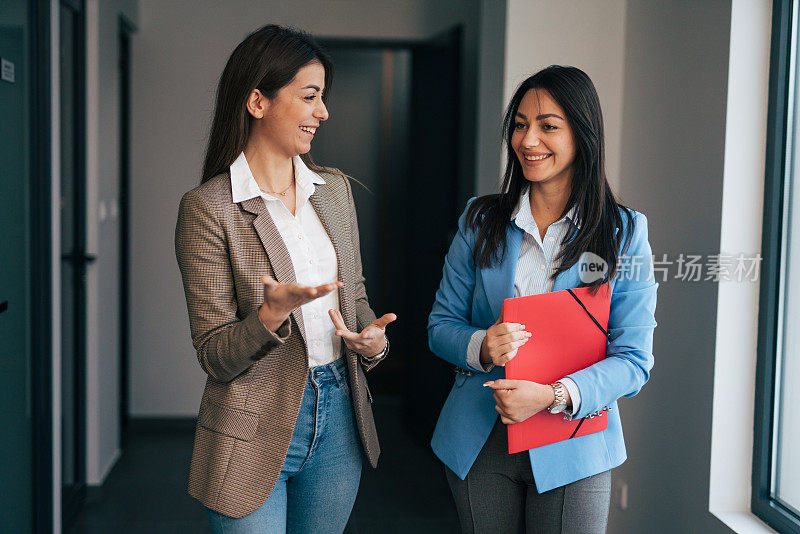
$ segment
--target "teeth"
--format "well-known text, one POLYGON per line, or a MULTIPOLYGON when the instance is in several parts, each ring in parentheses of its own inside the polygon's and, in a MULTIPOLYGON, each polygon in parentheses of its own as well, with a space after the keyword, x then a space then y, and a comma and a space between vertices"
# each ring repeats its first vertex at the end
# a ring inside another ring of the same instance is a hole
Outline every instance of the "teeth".
POLYGON ((550 156, 550 154, 546 154, 548 155, 538 156, 530 156, 526 155, 524 156, 526 160, 531 161, 537 161, 542 160, 550 156))
POLYGON ((315 133, 316 129, 316 128, 301 126, 300 125, 300 129, 308 133, 313 134, 315 133))

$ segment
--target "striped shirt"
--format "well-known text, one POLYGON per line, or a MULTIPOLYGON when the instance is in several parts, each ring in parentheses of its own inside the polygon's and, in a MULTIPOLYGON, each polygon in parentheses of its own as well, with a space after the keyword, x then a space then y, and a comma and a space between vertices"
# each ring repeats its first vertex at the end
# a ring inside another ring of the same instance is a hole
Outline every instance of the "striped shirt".
MULTIPOLYGON (((554 283, 552 275, 560 264, 556 260, 564 239, 575 222, 576 207, 574 207, 562 218, 548 226, 542 240, 539 229, 531 211, 529 189, 525 188, 518 203, 512 214, 511 219, 524 232, 515 273, 514 290, 514 297, 534 295, 552 291, 554 283)), ((480 348, 486 335, 486 330, 477 330, 471 338, 467 350, 467 362, 473 369, 489 372, 494 364, 483 365, 480 361, 480 348)), ((566 413, 576 414, 580 406, 580 393, 574 381, 566 377, 558 381, 563 384, 570 394, 572 409, 566 413)))

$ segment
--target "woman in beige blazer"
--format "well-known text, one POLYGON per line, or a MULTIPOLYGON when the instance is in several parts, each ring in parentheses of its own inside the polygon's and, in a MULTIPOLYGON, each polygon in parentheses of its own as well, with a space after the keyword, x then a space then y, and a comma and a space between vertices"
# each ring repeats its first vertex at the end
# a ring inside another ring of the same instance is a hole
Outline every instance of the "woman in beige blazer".
POLYGON ((368 303, 362 273, 357 222, 350 181, 339 171, 315 166, 308 154, 316 130, 328 116, 325 102, 332 75, 331 60, 307 34, 270 24, 249 35, 233 52, 221 76, 201 185, 182 196, 174 242, 187 302, 192 339, 201 366, 208 376, 200 407, 188 491, 207 507, 213 531, 230 533, 277 532, 343 532, 359 485, 362 453, 374 468, 380 451, 370 404, 371 397, 364 374, 389 352, 384 327, 397 317, 390 313, 377 320, 368 303))

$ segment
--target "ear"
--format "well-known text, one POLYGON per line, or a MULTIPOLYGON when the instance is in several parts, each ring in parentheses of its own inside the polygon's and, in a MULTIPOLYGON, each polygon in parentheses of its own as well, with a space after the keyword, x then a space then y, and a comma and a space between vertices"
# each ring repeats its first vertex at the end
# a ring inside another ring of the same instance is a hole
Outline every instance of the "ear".
POLYGON ((254 89, 248 97, 246 107, 249 114, 257 119, 263 118, 269 106, 269 101, 258 89, 254 89))

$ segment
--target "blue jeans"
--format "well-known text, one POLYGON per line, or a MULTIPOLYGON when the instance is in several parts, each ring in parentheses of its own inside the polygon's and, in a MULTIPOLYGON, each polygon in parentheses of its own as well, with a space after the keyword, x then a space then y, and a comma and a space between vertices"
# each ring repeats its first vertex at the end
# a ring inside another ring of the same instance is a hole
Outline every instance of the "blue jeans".
POLYGON ((270 496, 257 510, 241 518, 232 518, 208 509, 212 532, 216 534, 342 533, 346 525, 357 494, 362 466, 361 448, 352 407, 345 359, 341 358, 331 363, 311 368, 294 432, 279 478, 270 496))

